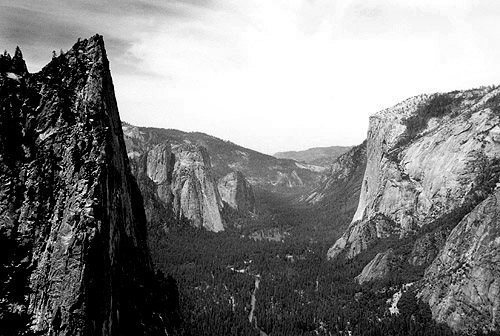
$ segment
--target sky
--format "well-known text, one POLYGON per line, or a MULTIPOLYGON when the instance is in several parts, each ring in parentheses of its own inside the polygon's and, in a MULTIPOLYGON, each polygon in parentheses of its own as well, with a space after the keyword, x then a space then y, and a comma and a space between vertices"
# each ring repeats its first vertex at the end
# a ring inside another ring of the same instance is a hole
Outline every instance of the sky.
POLYGON ((500 1, 494 0, 163 0, 39 0, 0 0, 0 46, 12 52, 16 45, 20 46, 31 72, 36 72, 51 59, 52 50, 69 50, 79 37, 85 38, 98 33, 104 36, 122 120, 136 125, 204 132, 268 154, 280 151, 306 149, 310 147, 359 144, 365 139, 370 115, 417 94, 450 91, 500 83, 500 1))

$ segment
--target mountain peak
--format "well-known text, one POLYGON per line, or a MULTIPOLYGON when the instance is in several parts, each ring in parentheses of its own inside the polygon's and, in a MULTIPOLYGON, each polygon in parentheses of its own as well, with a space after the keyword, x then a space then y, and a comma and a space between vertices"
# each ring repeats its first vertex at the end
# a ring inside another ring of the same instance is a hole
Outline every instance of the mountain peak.
MULTIPOLYGON (((14 330, 6 334, 26 334, 28 328, 39 335, 164 335, 166 326, 164 308, 155 302, 160 284, 156 279, 146 241, 146 222, 144 209, 138 205, 143 199, 130 172, 111 76, 102 38, 98 35, 86 40, 80 40, 67 52, 56 57, 37 74, 27 74, 21 51, 18 47, 12 59, 7 53, 0 57, 0 71, 7 73, 0 80, 0 172, 0 179, 7 182, 0 185, 0 248, 3 258, 0 262, 2 289, 0 315, 22 321, 13 325, 14 330)), ((5 334, 5 323, 1 323, 0 334, 5 334)))
POLYGON ((65 74, 66 75, 74 77, 83 74, 88 75, 87 71, 94 69, 98 71, 109 71, 109 63, 106 52, 104 40, 101 35, 97 34, 87 39, 78 39, 76 43, 65 53, 61 52, 57 57, 55 53, 50 63, 41 70, 42 75, 51 75, 59 69, 66 69, 65 74))

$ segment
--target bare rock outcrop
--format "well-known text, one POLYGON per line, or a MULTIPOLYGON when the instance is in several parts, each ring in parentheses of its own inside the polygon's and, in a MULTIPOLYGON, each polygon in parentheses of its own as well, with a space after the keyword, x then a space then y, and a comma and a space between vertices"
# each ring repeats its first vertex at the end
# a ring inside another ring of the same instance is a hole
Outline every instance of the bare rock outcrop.
POLYGON ((168 321, 162 295, 155 277, 146 243, 146 222, 140 193, 130 171, 108 62, 102 37, 97 35, 87 40, 79 41, 66 53, 56 57, 38 73, 29 75, 19 50, 13 58, 0 56, 0 281, 0 334, 25 334, 30 331, 40 335, 165 335, 168 321))
POLYGON ((175 163, 172 180, 173 206, 174 212, 179 217, 184 217, 191 221, 195 227, 203 227, 211 231, 217 232, 224 230, 224 224, 221 214, 221 210, 223 206, 214 177, 212 176, 210 158, 205 148, 200 146, 190 145, 182 145, 176 148, 175 155, 175 163))
POLYGON ((156 185, 156 192, 160 200, 167 204, 169 204, 172 200, 171 186, 172 182, 176 159, 169 143, 163 143, 154 147, 147 153, 145 165, 147 177, 156 185))
POLYGON ((349 258, 354 257, 377 240, 391 236, 403 237, 414 232, 448 212, 463 205, 476 197, 480 197, 481 179, 487 169, 496 158, 500 157, 500 143, 499 88, 482 88, 468 91, 457 91, 444 94, 424 95, 411 98, 393 107, 380 112, 371 117, 367 143, 367 164, 364 176, 357 210, 348 229, 329 251, 328 256, 333 259, 343 252, 349 258), (386 220, 373 220, 382 215, 386 220))
POLYGON ((125 125, 128 155, 132 162, 133 172, 137 179, 144 198, 146 213, 151 231, 160 230, 172 225, 186 222, 195 227, 202 227, 208 230, 216 232, 224 230, 225 222, 222 216, 223 203, 219 193, 208 153, 204 147, 191 144, 172 144, 168 141, 149 146, 137 133, 131 134, 125 125))
POLYGON ((390 249, 386 251, 379 253, 364 267, 362 271, 359 275, 355 277, 355 281, 356 281, 360 284, 364 284, 364 283, 385 278, 390 272, 391 268, 391 260, 393 257, 393 251, 394 250, 390 249))
POLYGON ((219 180, 218 185, 218 189, 222 199, 225 203, 229 205, 232 209, 243 212, 255 212, 255 195, 252 187, 241 172, 237 171, 230 173, 219 180))
POLYGON ((425 273, 420 297, 430 304, 433 316, 437 321, 446 323, 456 330, 499 330, 500 324, 500 189, 481 203, 457 225, 446 240, 444 247, 425 273))
MULTIPOLYGON (((358 208, 349 227, 328 252, 329 259, 341 256, 352 258, 379 242, 394 247, 395 259, 399 265, 418 271, 430 264, 418 285, 420 298, 429 303, 434 318, 460 331, 493 330, 498 329, 499 285, 499 230, 498 213, 500 166, 500 87, 487 87, 478 89, 415 97, 371 117, 367 146, 367 161, 358 208)), ((375 266, 383 263, 383 255, 378 255, 363 271, 358 280, 373 274, 383 274, 375 266)))

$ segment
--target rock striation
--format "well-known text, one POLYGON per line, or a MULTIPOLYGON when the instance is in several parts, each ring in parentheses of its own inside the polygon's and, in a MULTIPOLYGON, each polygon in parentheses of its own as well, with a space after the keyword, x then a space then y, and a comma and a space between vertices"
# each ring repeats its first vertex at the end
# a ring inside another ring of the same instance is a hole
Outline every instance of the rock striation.
POLYGON ((391 108, 382 111, 370 117, 370 123, 367 142, 367 162, 358 207, 349 227, 328 252, 329 258, 334 258, 343 252, 348 259, 354 257, 378 240, 392 236, 404 237, 419 230, 422 226, 431 223, 443 215, 467 204, 473 204, 484 197, 486 191, 482 189, 485 184, 484 178, 494 161, 500 157, 500 118, 499 114, 500 90, 496 87, 413 97, 391 108))
POLYGON ((108 62, 102 36, 97 36, 77 42, 68 52, 55 58, 37 74, 28 74, 19 48, 12 59, 8 55, 0 56, 0 279, 2 285, 0 289, 0 334, 79 335, 166 335, 168 324, 165 300, 156 281, 146 243, 146 222, 140 193, 130 171, 108 62))
POLYGON ((231 173, 230 173, 219 180, 218 187, 219 192, 223 201, 234 210, 241 211, 247 213, 255 213, 255 195, 252 187, 241 172, 236 171, 231 173))
POLYGON ((494 193, 481 203, 457 225, 446 240, 444 247, 425 273, 421 290, 419 296, 430 304, 433 316, 437 321, 446 323, 456 330, 464 331, 489 330, 498 330, 500 326, 500 192, 498 188, 494 193))

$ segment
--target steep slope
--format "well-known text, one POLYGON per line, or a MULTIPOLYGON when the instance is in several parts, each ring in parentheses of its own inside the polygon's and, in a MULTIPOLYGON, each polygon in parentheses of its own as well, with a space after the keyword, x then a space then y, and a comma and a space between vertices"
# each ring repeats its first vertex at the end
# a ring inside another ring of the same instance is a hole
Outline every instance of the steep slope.
POLYGON ((206 150, 202 147, 190 145, 182 145, 177 148, 175 155, 176 159, 172 180, 174 199, 174 213, 189 220, 197 227, 203 227, 215 232, 224 230, 223 221, 221 216, 222 202, 217 187, 216 181, 211 174, 211 166, 210 159, 206 150))
POLYGON ((290 159, 314 165, 326 167, 333 163, 337 158, 352 148, 348 146, 332 146, 328 147, 316 147, 301 151, 293 151, 279 152, 272 155, 277 158, 284 159, 290 159))
POLYGON ((321 222, 328 222, 330 234, 334 234, 337 238, 342 234, 351 220, 357 208, 360 194, 363 176, 366 166, 366 141, 359 145, 354 147, 336 159, 325 174, 318 186, 310 192, 300 197, 299 203, 305 205, 309 212, 311 218, 321 222))
POLYGON ((241 172, 237 171, 229 174, 220 179, 218 183, 218 189, 222 199, 225 203, 233 209, 238 211, 254 213, 255 211, 255 195, 252 187, 241 172))
POLYGON ((6 55, 0 57, 0 245, 0 320, 0 335, 31 332, 41 335, 166 335, 167 319, 165 301, 154 275, 146 243, 145 219, 140 193, 130 172, 107 58, 102 37, 97 35, 87 40, 79 41, 66 53, 55 58, 37 74, 28 74, 19 49, 13 59, 6 55))
POLYGON ((331 165, 328 171, 322 179, 319 186, 303 197, 303 201, 310 204, 315 204, 323 202, 330 203, 338 202, 340 197, 339 192, 345 198, 345 190, 353 187, 357 189, 358 193, 354 190, 352 199, 355 204, 354 207, 357 208, 357 202, 359 199, 359 191, 366 165, 366 142, 363 142, 361 145, 354 147, 345 153, 339 156, 331 165), (340 187, 345 184, 344 188, 340 187))
POLYGON ((354 280, 361 284, 368 282, 385 278, 389 273, 391 269, 391 259, 393 256, 393 251, 394 250, 390 249, 386 251, 379 253, 364 267, 362 271, 354 280))
POLYGON ((319 179, 324 168, 305 164, 300 164, 292 160, 280 159, 251 150, 206 134, 195 132, 190 133, 169 129, 138 127, 123 123, 123 129, 127 145, 129 156, 139 155, 160 143, 170 143, 173 148, 181 144, 191 144, 206 147, 210 157, 215 179, 219 179, 234 171, 240 171, 252 185, 268 190, 288 193, 300 191, 312 187, 319 179))
POLYGON ((500 306, 500 188, 497 191, 481 203, 456 226, 449 236, 443 248, 430 267, 426 270, 420 295, 430 305, 434 318, 440 322, 445 322, 456 330, 473 329, 495 330, 500 328, 499 310, 500 306))
POLYGON ((133 167, 132 171, 137 178, 144 200, 144 204, 151 233, 156 231, 160 236, 162 230, 169 226, 186 222, 195 227, 202 227, 208 230, 216 232, 224 230, 225 223, 222 217, 223 204, 217 187, 217 183, 214 177, 209 156, 205 148, 196 145, 186 144, 171 146, 169 142, 164 142, 141 152, 133 151, 128 153, 133 167))
POLYGON ((458 209, 469 208, 487 196, 496 177, 490 170, 500 156, 499 88, 482 88, 468 91, 457 91, 444 94, 424 95, 411 98, 393 107, 371 116, 367 142, 367 161, 358 208, 348 229, 329 251, 328 256, 333 258, 344 252, 348 258, 354 257, 380 239, 391 237, 404 237, 458 209))

